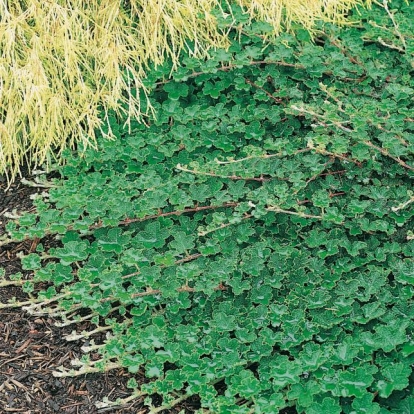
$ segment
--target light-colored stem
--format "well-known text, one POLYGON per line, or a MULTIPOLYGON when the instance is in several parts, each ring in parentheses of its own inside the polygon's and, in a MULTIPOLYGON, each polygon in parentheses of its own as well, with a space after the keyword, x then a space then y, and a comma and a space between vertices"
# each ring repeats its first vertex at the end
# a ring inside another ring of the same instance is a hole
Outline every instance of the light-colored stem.
POLYGON ((270 206, 265 209, 268 211, 272 211, 274 212, 287 214, 305 218, 317 219, 321 220, 324 218, 323 216, 307 214, 306 213, 293 211, 287 210, 282 209, 276 206, 270 206))
POLYGON ((26 281, 27 280, 3 280, 1 281, 0 282, 0 289, 1 287, 14 286, 19 286, 23 285, 26 281))
POLYGON ((414 203, 414 197, 413 195, 410 199, 403 203, 402 203, 396 207, 392 207, 391 210, 394 212, 396 212, 405 208, 412 203, 414 203))
MULTIPOLYGON (((88 374, 93 373, 98 373, 102 372, 102 370, 93 366, 88 365, 88 366, 84 365, 79 369, 67 369, 63 367, 58 367, 59 371, 53 371, 52 374, 55 377, 61 378, 68 377, 74 377, 88 374)), ((107 362, 104 368, 104 372, 107 372, 111 370, 116 369, 122 368, 122 365, 118 363, 107 362)), ((102 362, 100 361, 93 361, 96 362, 102 362)))

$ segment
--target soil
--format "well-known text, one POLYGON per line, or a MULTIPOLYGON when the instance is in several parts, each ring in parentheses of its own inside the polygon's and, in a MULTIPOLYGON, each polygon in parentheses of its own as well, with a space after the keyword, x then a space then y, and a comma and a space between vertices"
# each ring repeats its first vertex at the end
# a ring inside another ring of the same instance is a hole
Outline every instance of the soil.
MULTIPOLYGON (((129 396, 130 392, 126 385, 131 375, 121 369, 99 374, 92 374, 70 378, 56 378, 51 374, 60 366, 70 367, 70 361, 82 355, 81 347, 85 344, 82 340, 71 342, 66 341, 64 337, 72 331, 73 327, 57 328, 53 318, 47 317, 31 316, 20 308, 0 309, 0 413, 21 413, 25 414, 70 413, 82 414, 109 413, 119 414, 124 413, 144 414, 148 412, 141 400, 136 400, 127 406, 98 409, 95 404, 107 397, 112 400, 129 396)), ((8 220, 7 213, 17 213, 34 209, 30 195, 46 190, 42 188, 25 186, 19 178, 5 193, 6 183, 0 180, 0 237, 5 231, 5 226, 8 220)), ((21 269, 20 261, 17 256, 20 253, 27 254, 34 249, 34 241, 27 241, 0 247, 0 267, 6 270, 6 276, 21 271, 26 279, 30 278, 30 273, 21 269)), ((5 303, 14 296, 19 301, 26 301, 28 297, 20 287, 0 287, 0 303, 5 303)), ((192 413, 196 407, 196 402, 187 401, 180 406, 162 413, 192 413)), ((41 241, 47 248, 57 243, 52 237, 41 241)), ((81 328, 88 329, 86 322, 81 328)))

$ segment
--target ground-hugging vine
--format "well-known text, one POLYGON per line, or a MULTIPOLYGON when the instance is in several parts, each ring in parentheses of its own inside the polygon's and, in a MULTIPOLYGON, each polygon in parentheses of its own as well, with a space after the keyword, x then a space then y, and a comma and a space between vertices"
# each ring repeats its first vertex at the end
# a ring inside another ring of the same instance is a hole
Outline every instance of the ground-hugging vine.
POLYGON ((48 196, 36 201, 37 211, 9 221, 2 245, 27 238, 40 239, 47 234, 56 234, 62 245, 44 252, 41 239, 36 252, 21 258, 24 269, 33 271, 32 281, 22 281, 20 275, 7 275, 2 284, 19 284, 34 297, 25 304, 28 312, 60 315, 63 324, 74 324, 74 336, 91 340, 72 370, 61 369, 56 376, 77 375, 124 366, 130 373, 131 399, 142 397, 152 413, 161 412, 194 395, 200 398, 200 413, 277 413, 287 407, 309 414, 410 412, 414 410, 412 365, 414 361, 414 290, 413 191, 414 164, 413 43, 412 33, 413 6, 392 2, 397 11, 377 6, 368 15, 376 22, 339 30, 328 25, 313 44, 300 29, 295 36, 283 35, 264 47, 261 39, 267 25, 247 25, 228 51, 219 51, 206 63, 183 55, 183 66, 170 76, 168 65, 151 72, 147 80, 157 117, 133 125, 133 135, 126 135, 119 120, 111 118, 111 128, 120 138, 115 141, 99 140, 99 151, 89 149, 81 155, 67 154, 67 161, 48 196), (378 39, 377 26, 392 18, 399 27, 386 38, 378 39), (96 329, 90 332, 76 332, 76 322, 89 319, 96 329), (106 343, 93 343, 93 333, 107 331, 106 343), (39 282, 50 284, 46 291, 36 292, 39 282), (155 393, 163 398, 161 406, 153 406, 155 393), (91 353, 100 353, 99 361, 90 357, 91 353))

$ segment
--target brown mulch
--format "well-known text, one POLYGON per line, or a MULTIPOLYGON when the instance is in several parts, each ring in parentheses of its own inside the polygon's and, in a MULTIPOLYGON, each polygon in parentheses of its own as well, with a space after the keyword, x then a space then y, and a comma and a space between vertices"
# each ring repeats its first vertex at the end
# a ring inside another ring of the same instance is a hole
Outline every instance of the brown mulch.
MULTIPOLYGON (((101 374, 92 374, 70 378, 56 378, 51 374, 60 366, 70 367, 70 360, 83 356, 80 349, 85 343, 81 340, 69 342, 63 337, 73 330, 73 326, 58 328, 54 326, 56 321, 49 317, 30 316, 20 308, 0 309, 0 413, 23 413, 27 414, 68 413, 84 414, 107 413, 119 414, 124 413, 146 414, 147 410, 143 406, 142 401, 138 400, 121 408, 97 409, 95 403, 108 396, 111 401, 129 396, 130 392, 126 385, 131 375, 121 369, 101 374)), ((30 195, 46 190, 42 188, 27 187, 17 180, 6 193, 6 184, 0 180, 0 235, 4 234, 6 224, 8 219, 3 215, 7 212, 18 212, 27 211, 33 208, 30 195)), ((27 254, 33 250, 33 242, 26 242, 0 247, 0 268, 6 269, 6 276, 21 271, 26 279, 30 278, 30 272, 26 272, 21 269, 20 262, 16 255, 20 253, 27 254)), ((2 287, 0 291, 0 303, 6 303, 12 296, 21 302, 29 297, 18 287, 2 287)), ((176 414, 181 410, 187 413, 195 412, 190 401, 167 412, 176 414)), ((50 238, 42 241, 46 246, 57 242, 50 238)), ((87 330, 88 326, 85 322, 81 328, 87 330)))

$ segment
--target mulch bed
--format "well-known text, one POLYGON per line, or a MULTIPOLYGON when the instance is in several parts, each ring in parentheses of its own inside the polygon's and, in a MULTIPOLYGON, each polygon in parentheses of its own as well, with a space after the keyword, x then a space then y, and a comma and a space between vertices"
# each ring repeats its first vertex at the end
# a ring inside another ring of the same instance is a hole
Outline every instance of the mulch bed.
MULTIPOLYGON (((108 396, 110 400, 127 397, 130 393, 126 385, 130 375, 121 369, 102 374, 92 374, 71 378, 56 378, 51 374, 59 366, 70 367, 70 361, 83 355, 80 349, 84 344, 83 340, 69 342, 63 338, 73 330, 73 326, 58 328, 54 326, 55 321, 48 317, 30 316, 20 308, 0 309, 0 413, 11 413, 41 414, 50 413, 72 413, 81 414, 110 413, 118 414, 125 413, 145 414, 147 411, 139 400, 121 408, 97 409, 94 403, 108 396)), ((0 235, 4 234, 7 221, 5 213, 28 211, 33 208, 30 196, 35 193, 46 191, 42 188, 28 187, 17 180, 6 193, 6 184, 0 181, 0 235)), ((33 248, 33 242, 26 242, 0 247, 0 268, 4 268, 7 275, 21 271, 25 278, 30 278, 30 273, 23 271, 16 255, 21 252, 27 255, 33 248)), ((4 303, 13 296, 20 301, 27 300, 27 295, 18 287, 2 287, 0 291, 0 303, 4 303)), ((177 413, 181 410, 187 413, 194 412, 189 402, 171 410, 167 413, 177 413)), ((53 237, 42 241, 48 248, 54 245, 53 237)), ((88 330, 87 322, 80 328, 88 330)))

